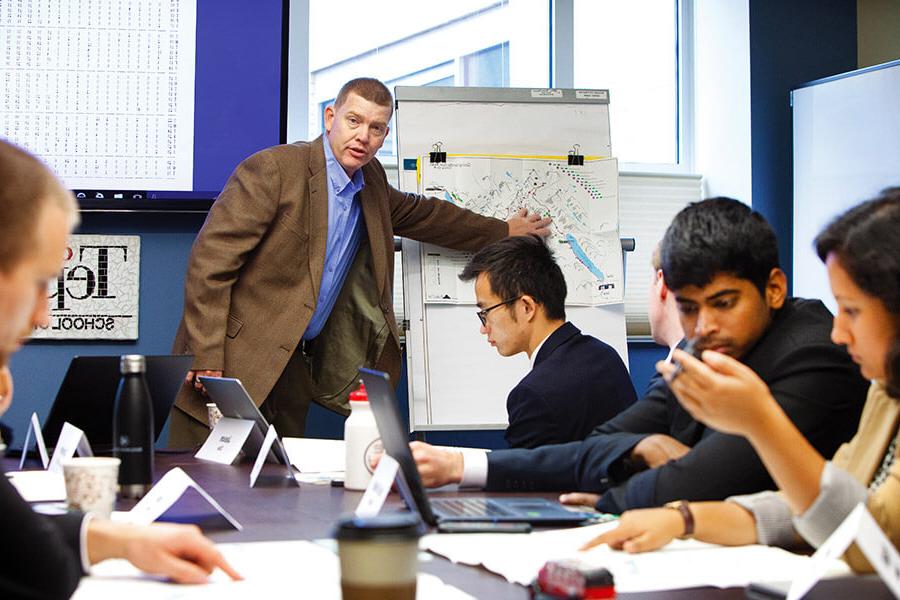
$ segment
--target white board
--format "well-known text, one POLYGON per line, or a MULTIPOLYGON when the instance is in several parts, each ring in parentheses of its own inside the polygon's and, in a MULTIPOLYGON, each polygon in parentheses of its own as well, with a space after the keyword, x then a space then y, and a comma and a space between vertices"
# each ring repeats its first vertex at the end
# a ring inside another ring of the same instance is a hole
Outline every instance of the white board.
POLYGON ((836 306, 830 291, 825 268, 813 250, 813 239, 829 221, 847 209, 874 196, 885 187, 900 185, 900 60, 890 63, 814 82, 792 91, 793 123, 794 208, 793 213, 793 293, 798 296, 821 298, 834 313, 836 306))
MULTIPOLYGON (((605 90, 544 90, 498 88, 399 87, 395 89, 400 188, 411 193, 417 190, 414 158, 428 154, 437 141, 447 153, 475 154, 564 155, 578 143, 581 155, 611 157, 608 94, 605 90)), ((409 325, 406 335, 411 430, 501 429, 507 426, 506 395, 530 369, 526 354, 504 359, 483 340, 474 305, 424 304, 419 243, 404 238, 402 244, 405 314, 409 325)), ((583 331, 604 341, 616 349, 628 365, 624 310, 623 304, 594 307, 567 307, 567 318, 583 331)))

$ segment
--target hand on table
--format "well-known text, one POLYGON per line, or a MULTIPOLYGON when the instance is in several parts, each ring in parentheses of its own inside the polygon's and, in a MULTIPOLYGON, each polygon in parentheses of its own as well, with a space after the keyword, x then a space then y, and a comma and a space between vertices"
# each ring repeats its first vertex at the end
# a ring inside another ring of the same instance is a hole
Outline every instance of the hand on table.
POLYGON ((663 547, 673 539, 684 533, 684 519, 678 511, 666 508, 655 508, 627 511, 621 517, 617 527, 598 536, 580 548, 586 550, 602 544, 607 544, 613 549, 634 553, 650 551, 663 547))
POLYGON ((516 236, 535 235, 542 237, 546 237, 550 235, 549 224, 553 221, 549 218, 543 218, 537 213, 529 213, 526 208, 521 208, 516 215, 507 219, 510 237, 516 236))
POLYGON ((461 482, 464 468, 463 453, 438 449, 426 443, 415 441, 410 443, 410 448, 420 474, 423 484, 427 487, 438 487, 449 484, 461 482))
POLYGON ((600 499, 600 495, 598 494, 579 492, 573 492, 560 495, 559 502, 565 505, 574 506, 582 506, 594 508, 600 499))
POLYGON ((114 523, 94 518, 88 525, 88 553, 92 564, 108 558, 124 558, 146 573, 167 577, 177 583, 204 583, 215 568, 219 568, 234 580, 243 579, 228 563, 212 542, 201 533, 200 529, 192 525, 156 523, 146 527, 114 523))
MULTIPOLYGON (((424 487, 437 487, 461 481, 464 466, 462 453, 438 449, 426 443, 415 441, 409 444, 411 452, 416 463, 424 487)), ((382 453, 371 456, 370 465, 374 470, 378 466, 382 453)))
POLYGON ((691 448, 683 444, 670 436, 662 434, 653 434, 642 439, 632 450, 630 456, 633 461, 643 463, 649 468, 656 468, 669 462, 680 458, 689 452, 691 448))
POLYGON ((661 361, 655 367, 663 375, 681 405, 698 421, 725 433, 746 435, 765 422, 765 417, 778 407, 767 386, 752 369, 730 356, 709 350, 703 352, 701 361, 680 350, 676 350, 673 357, 682 364, 682 369, 674 379, 675 365, 661 361))
POLYGON ((185 383, 189 385, 193 385, 194 389, 206 396, 207 393, 204 387, 197 377, 199 376, 206 377, 223 377, 223 371, 219 370, 189 370, 185 377, 185 383))

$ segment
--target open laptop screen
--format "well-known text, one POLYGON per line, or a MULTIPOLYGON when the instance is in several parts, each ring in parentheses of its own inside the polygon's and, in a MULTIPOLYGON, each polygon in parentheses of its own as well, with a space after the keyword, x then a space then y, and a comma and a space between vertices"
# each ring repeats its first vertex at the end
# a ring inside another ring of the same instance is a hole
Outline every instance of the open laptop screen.
MULTIPOLYGON (((68 422, 83 430, 95 451, 103 453, 112 450, 112 426, 115 398, 120 377, 120 356, 77 356, 72 359, 43 429, 43 435, 49 448, 55 446, 64 422, 68 422)), ((147 371, 145 376, 154 406, 154 437, 158 439, 178 391, 194 359, 191 355, 163 355, 159 356, 146 356, 147 371)))
POLYGON ((374 414, 385 452, 397 461, 411 497, 423 521, 430 525, 435 525, 437 521, 427 497, 409 446, 409 440, 399 416, 395 393, 388 375, 382 372, 363 368, 359 368, 360 375, 365 385, 371 409, 374 414))

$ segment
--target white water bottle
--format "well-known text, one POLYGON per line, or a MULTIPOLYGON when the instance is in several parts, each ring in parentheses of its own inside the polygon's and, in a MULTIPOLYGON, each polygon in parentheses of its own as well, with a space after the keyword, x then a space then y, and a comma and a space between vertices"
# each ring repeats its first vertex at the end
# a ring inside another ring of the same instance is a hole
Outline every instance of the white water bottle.
POLYGON ((370 406, 364 385, 361 383, 360 389, 350 393, 351 414, 345 422, 344 436, 346 448, 346 461, 344 487, 349 490, 365 490, 371 478, 373 470, 370 462, 373 457, 382 452, 382 445, 375 419, 370 406))

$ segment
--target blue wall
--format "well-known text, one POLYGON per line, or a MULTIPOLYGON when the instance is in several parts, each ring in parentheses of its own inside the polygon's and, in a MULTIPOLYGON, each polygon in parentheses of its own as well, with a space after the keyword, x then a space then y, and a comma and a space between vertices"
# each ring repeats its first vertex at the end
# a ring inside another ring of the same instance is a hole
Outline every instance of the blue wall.
POLYGON ((844 0, 750 0, 751 135, 752 187, 753 207, 761 212, 773 226, 779 242, 779 254, 790 283, 792 279, 793 186, 792 177, 792 120, 790 104, 790 90, 808 81, 857 69, 857 39, 856 2, 844 0))

